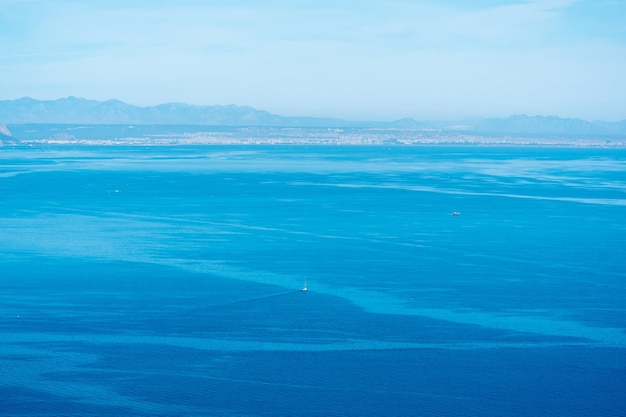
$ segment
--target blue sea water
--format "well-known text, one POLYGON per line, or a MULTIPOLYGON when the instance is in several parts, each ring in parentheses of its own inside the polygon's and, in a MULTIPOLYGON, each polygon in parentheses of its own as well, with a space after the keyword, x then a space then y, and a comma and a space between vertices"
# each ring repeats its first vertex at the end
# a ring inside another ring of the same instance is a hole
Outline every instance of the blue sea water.
POLYGON ((115 147, 1 148, 0 158, 0 416, 626 416, 626 150, 505 147, 399 147, 209 146, 205 147, 115 147), (306 277, 309 292, 300 291, 306 277))

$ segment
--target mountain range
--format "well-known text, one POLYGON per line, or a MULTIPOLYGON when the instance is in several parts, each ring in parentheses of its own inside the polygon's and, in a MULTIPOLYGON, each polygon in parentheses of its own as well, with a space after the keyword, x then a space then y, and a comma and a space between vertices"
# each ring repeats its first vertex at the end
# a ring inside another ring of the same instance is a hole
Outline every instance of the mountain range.
POLYGON ((539 135, 560 136, 609 136, 626 137, 626 120, 618 122, 588 121, 575 118, 564 118, 549 116, 537 116, 517 115, 506 118, 492 118, 459 122, 438 122, 419 121, 409 118, 388 122, 366 121, 351 121, 335 118, 305 117, 289 117, 281 116, 247 106, 226 105, 192 105, 180 103, 169 103, 145 107, 136 106, 117 100, 99 101, 73 97, 68 97, 55 100, 38 100, 30 98, 24 98, 13 100, 0 100, 0 124, 10 125, 29 124, 83 124, 116 125, 130 124, 145 125, 186 125, 227 126, 302 127, 368 128, 411 129, 425 130, 432 129, 461 133, 471 133, 485 135, 522 135, 535 136, 539 135))

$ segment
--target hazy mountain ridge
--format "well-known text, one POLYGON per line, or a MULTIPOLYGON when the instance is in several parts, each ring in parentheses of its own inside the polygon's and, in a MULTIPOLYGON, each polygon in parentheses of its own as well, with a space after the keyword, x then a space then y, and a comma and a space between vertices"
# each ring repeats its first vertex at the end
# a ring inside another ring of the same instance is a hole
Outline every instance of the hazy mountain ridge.
POLYGON ((181 103, 168 103, 145 107, 134 106, 118 100, 98 101, 72 97, 43 101, 30 98, 23 98, 15 100, 0 100, 0 122, 8 124, 30 124, 37 123, 48 124, 52 123, 65 124, 150 124, 167 125, 184 124, 226 126, 316 126, 353 125, 354 123, 338 119, 306 117, 284 117, 247 106, 225 105, 200 106, 181 103))
POLYGON ((576 118, 562 118, 551 116, 539 116, 515 115, 508 118, 494 118, 486 119, 477 124, 474 130, 480 132, 500 134, 561 135, 611 135, 613 134, 622 135, 626 134, 626 120, 618 122, 588 121, 576 118))
POLYGON ((154 106, 142 107, 136 106, 117 100, 99 101, 73 97, 68 97, 55 100, 38 100, 30 98, 24 98, 13 100, 0 100, 0 123, 9 124, 40 124, 150 125, 250 126, 275 127, 313 127, 411 129, 425 130, 434 129, 445 132, 494 135, 541 135, 565 137, 606 136, 626 137, 626 120, 618 122, 590 121, 574 118, 563 118, 551 116, 539 116, 517 115, 506 118, 491 118, 467 122, 423 122, 408 118, 389 122, 367 121, 351 121, 335 118, 305 117, 287 117, 274 114, 248 106, 226 105, 193 105, 181 103, 167 103, 154 106))

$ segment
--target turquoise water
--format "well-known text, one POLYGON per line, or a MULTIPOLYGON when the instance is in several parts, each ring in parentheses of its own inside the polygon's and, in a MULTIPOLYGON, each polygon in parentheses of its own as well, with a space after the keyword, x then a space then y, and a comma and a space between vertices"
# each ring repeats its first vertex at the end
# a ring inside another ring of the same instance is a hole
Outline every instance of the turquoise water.
POLYGON ((626 151, 612 149, 567 149, 464 147, 222 147, 0 148, 0 411, 6 416, 90 415, 161 416, 335 415, 488 416, 587 415, 614 416, 626 414, 626 306, 626 151), (309 292, 300 291, 306 276, 309 292))

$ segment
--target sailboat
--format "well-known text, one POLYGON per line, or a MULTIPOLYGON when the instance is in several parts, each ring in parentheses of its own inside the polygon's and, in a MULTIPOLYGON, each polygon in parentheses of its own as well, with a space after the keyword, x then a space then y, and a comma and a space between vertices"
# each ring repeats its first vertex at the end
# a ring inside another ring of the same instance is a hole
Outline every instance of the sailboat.
POLYGON ((304 284, 301 290, 301 291, 305 292, 308 291, 306 280, 306 278, 304 278, 304 284))

